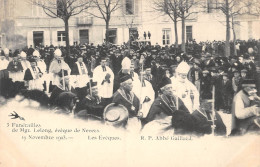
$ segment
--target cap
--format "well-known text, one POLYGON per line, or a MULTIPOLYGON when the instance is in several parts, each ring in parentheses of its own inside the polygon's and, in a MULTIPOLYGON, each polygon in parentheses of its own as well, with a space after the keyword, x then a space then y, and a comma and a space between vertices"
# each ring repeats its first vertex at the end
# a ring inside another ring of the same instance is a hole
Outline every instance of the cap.
POLYGON ((20 57, 26 58, 27 55, 26 54, 23 50, 20 54, 20 57))
POLYGON ((6 48, 5 47, 4 52, 6 55, 9 54, 9 50, 10 49, 6 48))
POLYGON ((59 57, 63 54, 62 53, 60 49, 56 49, 54 53, 54 55, 59 57))
POLYGON ((246 69, 242 69, 241 72, 242 73, 247 73, 247 70, 246 69))
POLYGON ((122 61, 121 66, 122 64, 122 69, 130 69, 131 64, 131 60, 127 57, 125 57, 122 61))
POLYGON ((190 70, 190 66, 185 62, 181 62, 178 66, 177 65, 176 72, 180 73, 184 73, 188 74, 189 70, 190 70))
POLYGON ((33 56, 38 57, 40 57, 40 55, 39 51, 35 50, 33 53, 33 56))
POLYGON ((120 83, 122 83, 130 79, 132 80, 132 79, 131 75, 127 74, 125 74, 121 76, 120 79, 120 83))
POLYGON ((171 84, 171 79, 167 78, 168 77, 163 77, 160 83, 159 82, 159 87, 160 89, 169 84, 171 84))

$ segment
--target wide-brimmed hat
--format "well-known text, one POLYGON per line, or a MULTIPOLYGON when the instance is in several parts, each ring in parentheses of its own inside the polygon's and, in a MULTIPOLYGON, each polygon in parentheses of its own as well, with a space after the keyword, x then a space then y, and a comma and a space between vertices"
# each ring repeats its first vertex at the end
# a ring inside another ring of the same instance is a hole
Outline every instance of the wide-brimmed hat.
POLYGON ((123 126, 127 123, 129 115, 127 108, 120 104, 112 103, 108 105, 107 105, 104 110, 103 116, 104 120, 107 125, 119 126, 123 126))

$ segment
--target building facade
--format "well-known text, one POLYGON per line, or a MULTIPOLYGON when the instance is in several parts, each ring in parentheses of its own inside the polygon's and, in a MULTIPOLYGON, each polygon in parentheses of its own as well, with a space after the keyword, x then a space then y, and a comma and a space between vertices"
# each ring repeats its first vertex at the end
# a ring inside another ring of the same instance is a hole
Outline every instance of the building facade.
MULTIPOLYGON (((41 7, 30 4, 27 0, 0 0, 0 45, 3 49, 5 47, 14 48, 21 48, 25 46, 36 46, 40 44, 45 45, 64 46, 66 38, 65 33, 64 22, 58 18, 51 18, 46 15, 41 7)), ((120 7, 112 14, 109 29, 109 41, 115 44, 121 44, 128 41, 131 33, 137 36, 140 40, 144 40, 144 32, 151 35, 150 39, 146 37, 152 44, 169 45, 174 44, 175 40, 174 24, 168 16, 162 16, 162 14, 155 11, 152 3, 148 0, 120 0, 120 7)), ((185 27, 185 40, 192 39, 196 39, 196 41, 202 41, 225 40, 226 32, 225 17, 221 11, 205 9, 204 11, 193 15, 193 19, 187 19, 185 27)), ((98 15, 97 11, 89 8, 88 10, 70 18, 69 23, 69 34, 70 44, 79 43, 92 43, 95 45, 104 43, 106 28, 104 20, 90 15, 91 12, 98 15)), ((237 39, 245 40, 253 38, 260 39, 260 20, 259 16, 241 16, 236 18, 236 25, 235 30, 237 39)), ((181 43, 181 22, 178 22, 178 35, 179 43, 181 43)), ((205 0, 205 4, 208 4, 208 0, 205 0)))

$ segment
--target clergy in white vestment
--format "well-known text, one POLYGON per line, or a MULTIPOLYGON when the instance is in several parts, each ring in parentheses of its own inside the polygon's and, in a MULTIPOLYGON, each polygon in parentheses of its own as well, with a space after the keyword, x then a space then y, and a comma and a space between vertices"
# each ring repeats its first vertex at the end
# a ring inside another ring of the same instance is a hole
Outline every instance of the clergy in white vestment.
POLYGON ((145 118, 146 118, 147 115, 150 109, 152 104, 153 104, 155 97, 155 93, 151 83, 145 78, 142 76, 140 76, 140 80, 142 80, 141 84, 142 86, 140 90, 140 94, 141 96, 140 101, 141 105, 140 110, 142 113, 142 117, 145 118))
POLYGON ((64 73, 64 71, 67 71, 69 75, 71 72, 71 70, 68 64, 64 61, 63 57, 61 57, 62 53, 61 53, 60 49, 56 49, 54 53, 55 56, 53 60, 50 65, 49 72, 49 73, 53 75, 51 75, 51 80, 53 85, 60 85, 60 80, 62 79, 62 75, 61 76, 61 78, 59 74, 62 74, 64 73))
POLYGON ((189 65, 185 62, 181 62, 176 69, 177 76, 171 78, 173 90, 174 90, 176 95, 183 101, 185 106, 186 106, 190 113, 192 113, 194 110, 199 109, 200 104, 199 101, 199 93, 197 89, 194 84, 187 79, 187 75, 190 69, 189 65))
POLYGON ((99 96, 105 98, 111 98, 113 94, 114 74, 112 70, 107 66, 106 65, 106 59, 104 58, 102 58, 100 65, 95 68, 93 72, 93 81, 96 81, 98 86, 99 96))
POLYGON ((41 60, 41 56, 39 52, 40 51, 35 50, 33 53, 33 57, 36 59, 37 65, 41 70, 44 75, 46 72, 46 64, 42 58, 41 60))
POLYGON ((25 70, 31 66, 29 61, 27 60, 27 56, 25 52, 23 51, 21 51, 20 55, 22 67, 23 67, 25 73, 25 70))
POLYGON ((0 72, 2 70, 6 70, 9 63, 9 62, 5 57, 4 55, 0 55, 0 72))
POLYGON ((9 78, 11 78, 13 82, 24 82, 23 78, 24 76, 23 70, 27 70, 25 69, 23 69, 23 68, 20 61, 18 59, 18 55, 14 55, 13 60, 9 62, 8 67, 7 65, 7 69, 9 73, 9 78))
POLYGON ((135 72, 134 71, 135 68, 133 63, 131 63, 130 70, 130 76, 132 77, 133 83, 133 88, 132 90, 138 98, 139 100, 141 96, 141 82, 137 73, 135 72))
POLYGON ((77 88, 82 88, 86 86, 89 81, 89 75, 88 75, 89 73, 85 64, 83 61, 83 56, 81 55, 79 55, 76 62, 74 64, 71 71, 71 79, 73 84, 74 82, 74 87, 77 88))
POLYGON ((32 59, 31 57, 30 62, 31 65, 26 69, 24 77, 25 82, 25 86, 29 87, 28 88, 28 90, 35 90, 33 89, 41 90, 42 92, 43 88, 43 81, 42 76, 43 74, 40 69, 36 64, 36 61, 33 57, 32 59))

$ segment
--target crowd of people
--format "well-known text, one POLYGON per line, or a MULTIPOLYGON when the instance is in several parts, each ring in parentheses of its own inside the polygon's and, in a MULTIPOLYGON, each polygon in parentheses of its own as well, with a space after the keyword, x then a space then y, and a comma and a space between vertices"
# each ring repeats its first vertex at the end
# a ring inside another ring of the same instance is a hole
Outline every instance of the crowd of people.
POLYGON ((111 125, 137 131, 143 129, 155 128, 162 125, 170 126, 166 129, 174 129, 174 133, 179 134, 193 133, 198 135, 209 134, 213 129, 220 135, 226 135, 226 128, 218 112, 222 112, 232 115, 232 134, 243 134, 249 131, 260 131, 260 108, 258 104, 260 99, 257 95, 258 76, 255 60, 259 60, 260 50, 260 41, 253 40, 249 41, 238 41, 236 45, 231 45, 231 57, 224 57, 224 43, 218 41, 198 43, 194 40, 186 44, 187 54, 173 45, 161 47, 160 45, 130 45, 126 44, 120 45, 102 45, 84 44, 71 46, 69 53, 64 47, 44 46, 24 48, 20 50, 12 51, 6 48, 1 51, 0 66, 0 95, 7 99, 20 94, 27 98, 38 101, 41 106, 60 114, 73 114, 76 118, 102 121, 111 125), (208 103, 214 103, 213 107, 209 107, 208 103))

